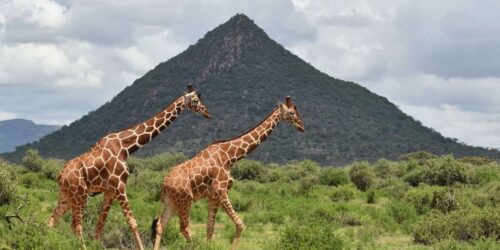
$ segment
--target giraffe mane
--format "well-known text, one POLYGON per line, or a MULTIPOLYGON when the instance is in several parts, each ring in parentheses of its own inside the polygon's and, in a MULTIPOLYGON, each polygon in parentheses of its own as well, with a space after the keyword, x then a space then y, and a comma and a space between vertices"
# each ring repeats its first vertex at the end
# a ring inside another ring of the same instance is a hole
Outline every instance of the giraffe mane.
POLYGON ((230 141, 240 137, 248 133, 256 128, 266 121, 279 107, 274 109, 273 109, 263 120, 253 127, 249 129, 243 133, 239 134, 239 135, 232 138, 231 139, 219 140, 213 142, 208 146, 216 144, 230 141))

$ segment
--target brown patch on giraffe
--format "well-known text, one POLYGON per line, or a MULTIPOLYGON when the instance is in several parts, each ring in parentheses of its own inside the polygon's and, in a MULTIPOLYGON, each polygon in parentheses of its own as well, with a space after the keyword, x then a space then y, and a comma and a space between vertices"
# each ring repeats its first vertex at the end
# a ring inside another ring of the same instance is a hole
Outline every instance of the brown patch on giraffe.
POLYGON ((145 125, 148 127, 150 127, 154 125, 155 121, 154 119, 149 119, 149 120, 145 122, 145 125))
POLYGON ((161 118, 163 119, 156 120, 155 125, 155 127, 160 127, 165 121, 165 119, 161 118))
POLYGON ((158 130, 154 130, 152 133, 151 138, 155 138, 159 133, 159 131, 158 130))
POLYGON ((134 135, 129 137, 128 138, 122 139, 122 145, 124 148, 128 148, 131 145, 135 143, 136 143, 137 139, 137 137, 138 136, 134 135))
POLYGON ((133 153, 139 149, 140 147, 137 145, 133 145, 128 149, 129 155, 133 153))
POLYGON ((122 139, 127 137, 133 134, 133 132, 129 130, 125 130, 127 131, 124 131, 119 134, 119 138, 122 139))
POLYGON ((142 124, 138 126, 135 131, 136 134, 142 134, 145 130, 146 126, 143 124, 142 124))
POLYGON ((150 142, 150 135, 148 134, 142 134, 144 135, 140 135, 138 141, 139 144, 142 145, 146 144, 149 140, 150 142))

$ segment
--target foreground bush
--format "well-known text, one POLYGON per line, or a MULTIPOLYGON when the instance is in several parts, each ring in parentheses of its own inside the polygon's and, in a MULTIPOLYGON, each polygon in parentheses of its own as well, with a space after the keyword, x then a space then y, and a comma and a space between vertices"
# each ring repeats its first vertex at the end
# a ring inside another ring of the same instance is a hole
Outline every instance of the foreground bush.
POLYGON ((0 168, 0 206, 7 204, 8 204, 14 201, 17 195, 17 193, 16 184, 11 180, 11 176, 10 175, 7 171, 2 168, 0 168))
POLYGON ((287 226, 280 235, 280 239, 274 247, 276 249, 281 249, 292 250, 299 249, 322 250, 330 250, 343 249, 344 245, 343 241, 333 233, 332 227, 326 223, 323 224, 317 223, 307 225, 296 223, 293 225, 287 226))
POLYGON ((361 162, 359 163, 354 163, 349 170, 349 175, 350 179, 358 189, 362 191, 366 191, 369 188, 374 184, 375 175, 372 168, 370 167, 369 163, 365 162, 361 162))
POLYGON ((431 213, 419 223, 415 227, 413 234, 415 242, 425 244, 433 244, 445 240, 473 241, 485 238, 490 238, 500 240, 500 208, 485 208, 487 209, 467 210, 459 210, 444 214, 440 212, 435 212, 431 213))

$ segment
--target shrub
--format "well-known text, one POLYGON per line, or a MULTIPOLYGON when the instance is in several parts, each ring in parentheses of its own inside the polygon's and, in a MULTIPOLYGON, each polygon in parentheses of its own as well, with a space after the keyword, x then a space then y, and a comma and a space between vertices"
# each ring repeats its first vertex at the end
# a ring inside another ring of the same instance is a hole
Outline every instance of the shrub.
POLYGON ((352 187, 348 185, 342 185, 344 186, 335 187, 330 195, 330 199, 335 202, 342 201, 348 201, 353 199, 355 195, 355 191, 358 191, 352 187))
POLYGON ((312 175, 308 175, 304 177, 302 177, 299 181, 299 194, 305 194, 309 192, 315 185, 319 184, 319 180, 318 176, 312 175))
POLYGON ((365 191, 373 185, 375 176, 372 169, 367 162, 362 162, 358 163, 354 163, 349 170, 349 176, 351 180, 359 190, 364 191, 365 191))
POLYGON ((367 203, 372 204, 376 202, 375 196, 375 192, 372 190, 370 190, 367 194, 367 203))
POLYGON ((183 154, 179 153, 172 153, 166 152, 150 157, 149 157, 141 161, 141 160, 134 162, 133 164, 137 165, 141 164, 146 168, 152 170, 159 171, 168 169, 183 162, 188 159, 183 154))
POLYGON ((389 197, 393 197, 397 199, 399 199, 403 198, 405 194, 410 188, 410 186, 405 182, 399 179, 392 178, 390 179, 383 179, 378 182, 376 188, 387 194, 389 197))
POLYGON ((320 184, 324 185, 333 186, 337 186, 345 184, 349 181, 347 174, 341 169, 329 168, 322 170, 320 177, 319 175, 319 180, 320 184))
POLYGON ((6 171, 4 169, 0 168, 0 206, 12 203, 16 198, 17 196, 17 191, 15 183, 11 180, 11 178, 10 174, 6 171))
POLYGON ((63 162, 59 160, 50 159, 45 162, 44 163, 42 166, 41 171, 44 176, 48 179, 57 180, 58 177, 63 165, 63 162))
POLYGON ((459 208, 459 204, 455 197, 455 194, 452 189, 445 189, 443 190, 438 190, 434 191, 433 196, 431 203, 431 208, 440 210, 441 212, 446 213, 447 213, 453 210, 457 210, 459 208))
POLYGON ((447 156, 427 161, 425 165, 421 167, 414 170, 405 176, 405 180, 412 186, 416 186, 420 183, 426 183, 430 185, 450 186, 456 183, 468 183, 468 178, 467 174, 463 165, 456 161, 452 156, 449 155, 447 156))
POLYGON ((463 210, 458 210, 445 214, 438 212, 431 213, 423 219, 415 227, 413 234, 415 242, 425 244, 433 244, 440 241, 447 240, 469 241, 470 242, 484 238, 500 239, 500 208, 485 208, 487 209, 463 210))
POLYGON ((434 154, 424 151, 416 151, 418 152, 414 152, 402 155, 399 158, 400 161, 410 161, 414 160, 418 162, 419 164, 423 164, 429 160, 437 158, 438 157, 434 154))
POLYGON ((299 249, 307 249, 316 250, 329 249, 327 250, 343 249, 344 245, 343 241, 333 233, 331 226, 326 223, 315 223, 307 225, 296 223, 293 225, 287 226, 282 232, 276 245, 274 245, 274 249, 288 249, 292 250, 299 249))
POLYGON ((470 157, 463 157, 458 159, 458 161, 463 163, 467 163, 478 166, 490 164, 490 163, 495 162, 495 160, 485 157, 476 156, 472 156, 470 157))
POLYGON ((26 187, 28 188, 32 188, 39 187, 40 181, 40 177, 37 173, 33 173, 32 172, 24 174, 20 177, 20 183, 26 187))
POLYGON ((475 205, 479 207, 483 207, 490 206, 495 207, 499 205, 500 203, 500 181, 495 181, 497 182, 492 182, 487 184, 478 191, 475 195, 471 197, 471 202, 475 205))
POLYGON ((404 175, 405 171, 405 165, 392 162, 391 162, 385 159, 380 159, 375 165, 375 172, 377 177, 385 179, 393 177, 400 177, 404 175))
POLYGON ((28 149, 25 155, 22 159, 22 164, 30 171, 37 172, 41 171, 42 167, 43 166, 45 162, 41 156, 39 154, 37 150, 33 149, 28 149))
POLYGON ((411 221, 415 219, 416 217, 416 212, 414 208, 408 204, 404 202, 398 201, 394 201, 388 206, 387 211, 389 215, 394 218, 395 221, 400 224, 406 221, 411 221))
POLYGON ((231 173, 234 178, 238 180, 258 180, 265 175, 265 170, 263 165, 261 162, 253 160, 241 160, 234 165, 231 170, 231 173))

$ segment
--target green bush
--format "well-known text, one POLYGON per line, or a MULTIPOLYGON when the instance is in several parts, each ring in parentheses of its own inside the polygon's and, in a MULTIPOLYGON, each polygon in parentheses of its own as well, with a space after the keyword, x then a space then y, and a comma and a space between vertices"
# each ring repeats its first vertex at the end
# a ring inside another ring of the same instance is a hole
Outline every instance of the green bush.
POLYGON ((349 181, 347 174, 341 169, 331 168, 327 168, 323 170, 322 169, 319 179, 320 184, 324 185, 333 186, 337 186, 345 184, 349 181))
POLYGON ((17 190, 15 182, 11 180, 11 176, 10 175, 7 171, 2 168, 0 168, 0 206, 1 206, 12 203, 15 200, 17 196, 17 190))
POLYGON ((349 201, 353 199, 356 191, 359 192, 351 186, 347 185, 343 185, 341 186, 335 187, 332 191, 330 195, 330 199, 334 202, 343 201, 349 201))
POLYGON ((289 225, 281 232, 280 237, 277 243, 273 248, 276 249, 281 249, 292 250, 299 249, 322 250, 322 249, 329 250, 344 249, 344 242, 337 236, 333 232, 331 226, 326 223, 318 223, 303 225, 305 224, 295 223, 293 225, 289 225))
POLYGON ((405 166, 402 164, 397 163, 389 161, 385 159, 381 159, 375 164, 374 169, 375 167, 375 173, 377 177, 384 179, 395 177, 400 177, 404 175, 405 171, 405 166))
POLYGON ((434 191, 431 203, 431 208, 440 210, 441 212, 446 213, 447 213, 451 211, 456 210, 459 208, 459 204, 452 189, 441 189, 443 190, 438 190, 434 191))
POLYGON ((399 158, 400 161, 416 161, 420 164, 424 164, 425 163, 429 160, 437 158, 438 157, 434 154, 424 151, 416 151, 418 152, 414 152, 402 155, 399 158))
POLYGON ((406 181, 413 186, 416 186, 420 183, 425 183, 431 185, 450 186, 456 183, 467 183, 469 179, 463 165, 455 160, 452 156, 449 155, 444 157, 428 160, 425 165, 421 167, 414 170, 405 176, 406 181))
POLYGON ((45 162, 43 158, 39 155, 38 150, 32 149, 28 149, 30 150, 27 150, 25 155, 22 159, 22 164, 30 171, 37 172, 41 171, 42 167, 43 166, 45 162))
POLYGON ((495 160, 489 158, 477 156, 473 156, 469 157, 463 157, 458 159, 458 161, 463 163, 467 163, 478 166, 485 165, 495 162, 495 160))
POLYGON ((24 186, 28 188, 36 188, 40 186, 40 175, 36 173, 29 172, 24 174, 20 177, 20 183, 24 186))
POLYGON ((471 197, 471 202, 475 205, 479 207, 484 207, 489 206, 496 207, 500 205, 500 181, 495 181, 497 182, 492 182, 487 184, 479 190, 476 194, 471 197))
POLYGON ((177 165, 187 160, 187 157, 180 153, 174 153, 166 152, 150 157, 146 158, 143 160, 139 160, 136 158, 132 162, 134 169, 148 169, 158 171, 169 169, 176 165, 177 165))
POLYGON ((234 165, 231 170, 231 173, 234 178, 238 180, 260 180, 265 174, 265 170, 263 165, 261 162, 253 160, 242 160, 234 164, 234 165))
POLYGON ((415 227, 413 234, 415 242, 423 244, 433 244, 437 242, 445 240, 474 241, 485 238, 490 238, 500 240, 500 208, 484 208, 486 209, 466 210, 458 210, 445 214, 438 212, 431 213, 420 221, 415 227))
POLYGON ((48 159, 42 166, 41 171, 44 176, 48 179, 57 180, 58 177, 64 163, 62 161, 53 159, 48 159))
POLYGON ((349 175, 351 182, 353 182, 358 189, 362 191, 365 191, 373 185, 374 183, 375 176, 371 167, 367 162, 357 162, 352 165, 349 170, 349 175))
POLYGON ((368 191, 367 196, 367 203, 372 204, 376 202, 375 193, 373 190, 369 190, 371 191, 368 191))
POLYGON ((314 175, 308 175, 304 177, 302 177, 299 181, 299 194, 305 194, 309 192, 315 185, 319 184, 319 180, 318 176, 314 175))
POLYGON ((378 182, 376 188, 380 190, 388 196, 396 199, 400 199, 404 197, 405 193, 410 189, 410 185, 400 179, 392 178, 388 179, 383 179, 378 182))
POLYGON ((408 204, 404 202, 398 201, 394 201, 388 206, 387 211, 390 216, 398 223, 400 224, 406 221, 412 221, 416 219, 416 212, 414 208, 408 204))

